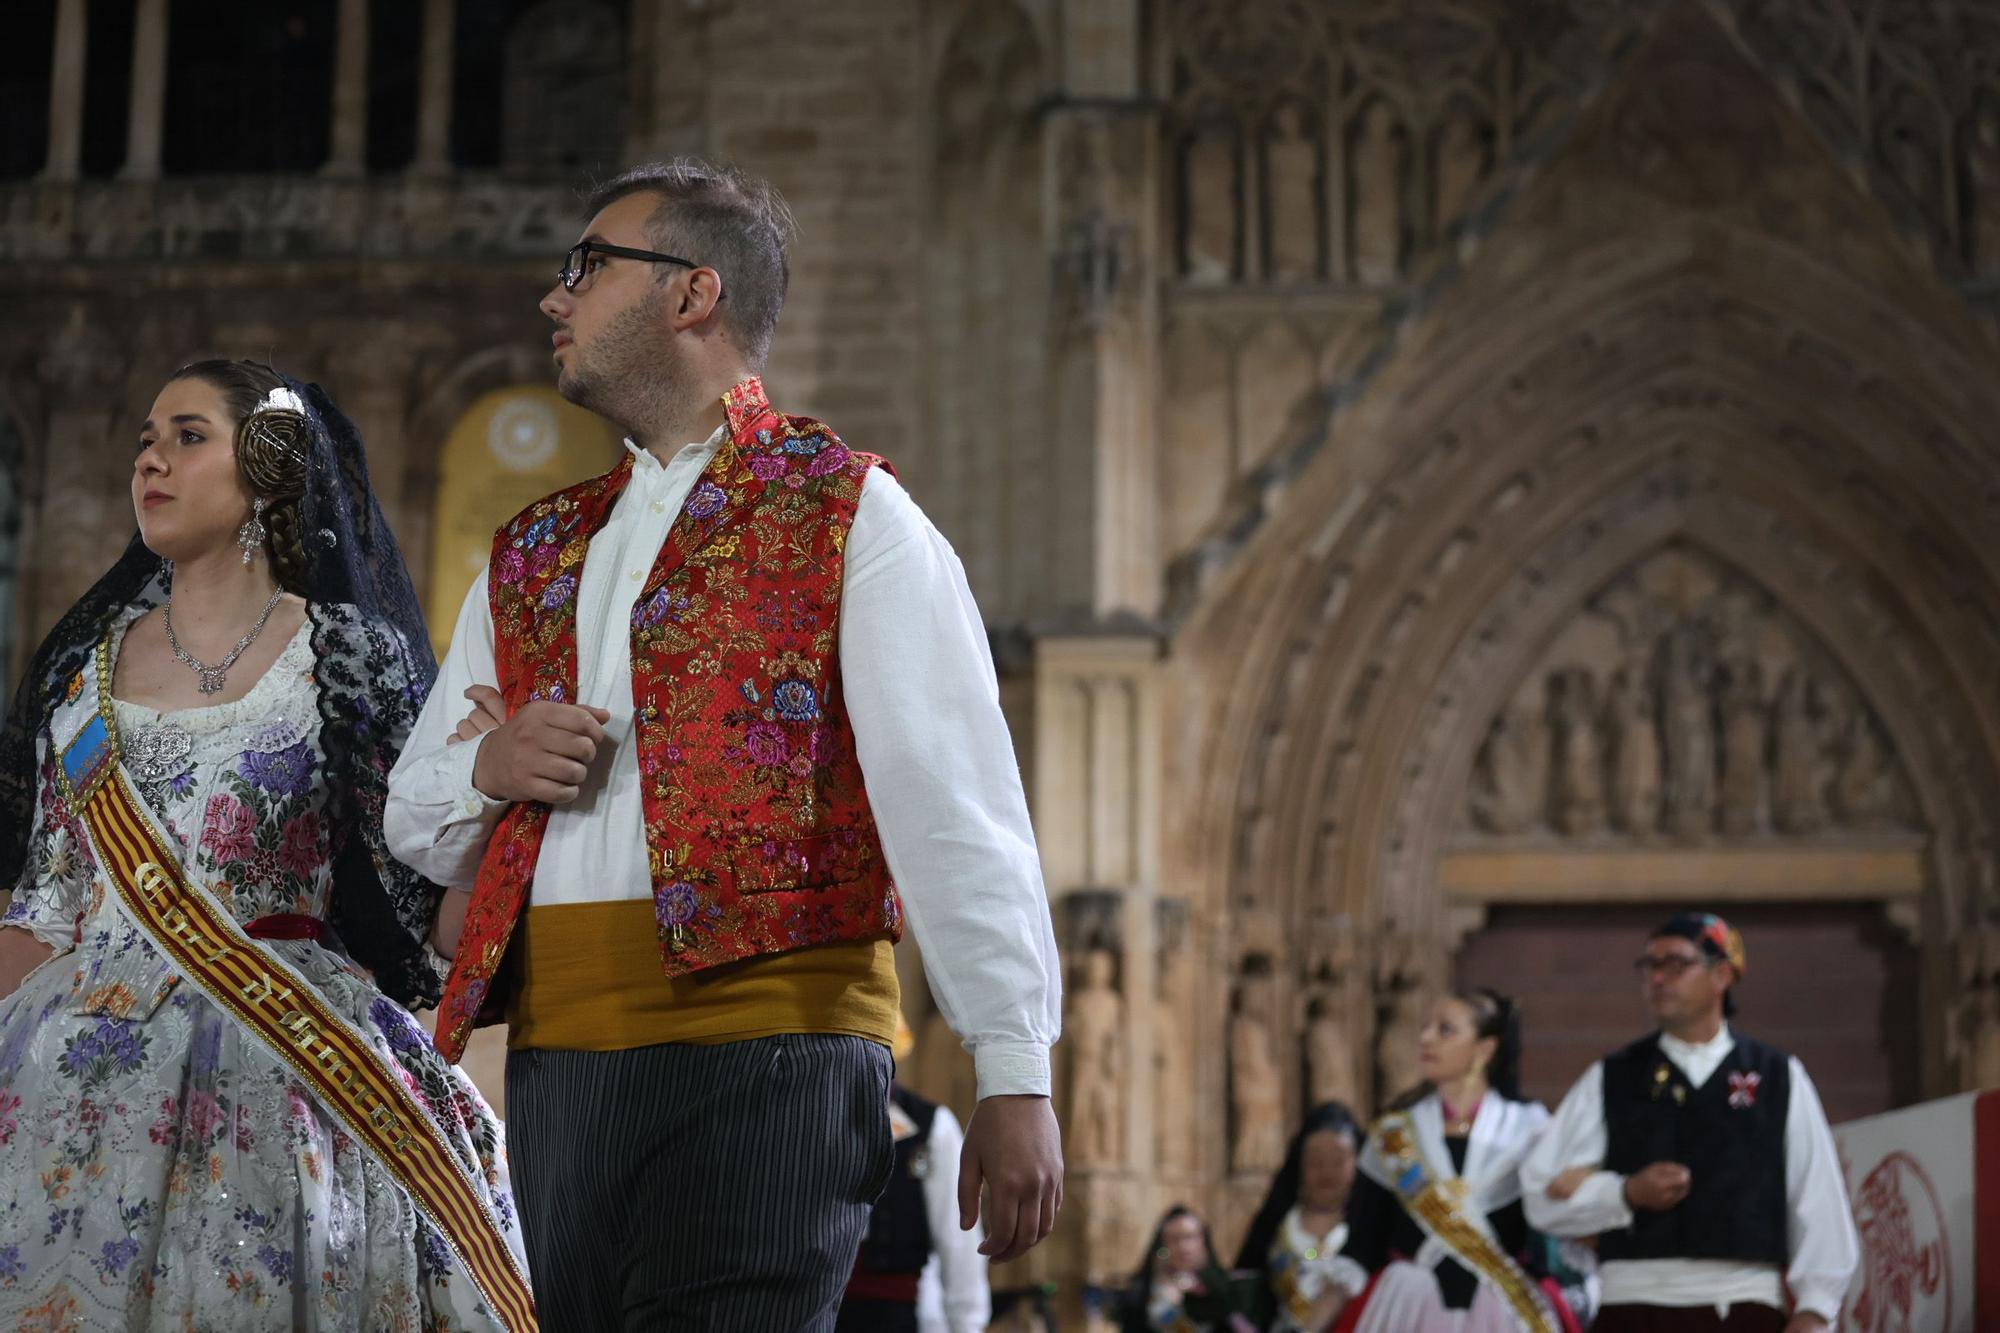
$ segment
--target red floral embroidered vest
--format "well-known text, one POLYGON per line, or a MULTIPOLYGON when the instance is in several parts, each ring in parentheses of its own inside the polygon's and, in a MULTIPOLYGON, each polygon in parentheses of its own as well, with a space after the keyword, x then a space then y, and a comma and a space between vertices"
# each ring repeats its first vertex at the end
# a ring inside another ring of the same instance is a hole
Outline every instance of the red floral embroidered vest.
MULTIPOLYGON (((729 437, 684 501, 631 616, 632 681, 647 847, 664 973, 672 977, 730 962, 827 943, 902 936, 902 909, 881 849, 844 707, 837 648, 844 547, 867 472, 883 460, 849 450, 823 423, 776 414, 753 377, 724 395, 729 437)), ((497 532, 488 574, 499 683, 510 713, 532 699, 575 700, 577 675, 576 600, 586 551, 630 478, 629 456, 614 471, 539 501, 497 532)), ((436 1047, 456 1061, 475 1026, 500 1020, 504 988, 496 984, 512 933, 527 902, 550 809, 526 802, 509 807, 488 843, 439 1011, 436 1047)))

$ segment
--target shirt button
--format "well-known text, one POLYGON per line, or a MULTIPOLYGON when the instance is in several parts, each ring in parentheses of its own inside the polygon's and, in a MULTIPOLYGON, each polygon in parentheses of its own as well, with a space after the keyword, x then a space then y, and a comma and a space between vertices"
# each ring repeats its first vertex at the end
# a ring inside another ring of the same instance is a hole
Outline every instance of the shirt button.
POLYGON ((644 577, 644 570, 634 569, 628 573, 628 578, 634 582, 640 582, 644 577))
POLYGON ((651 512, 657 514, 664 513, 666 509, 665 502, 658 500, 654 500, 650 506, 651 512))
POLYGON ((476 798, 469 797, 463 803, 464 813, 469 817, 479 815, 481 808, 481 802, 476 798))

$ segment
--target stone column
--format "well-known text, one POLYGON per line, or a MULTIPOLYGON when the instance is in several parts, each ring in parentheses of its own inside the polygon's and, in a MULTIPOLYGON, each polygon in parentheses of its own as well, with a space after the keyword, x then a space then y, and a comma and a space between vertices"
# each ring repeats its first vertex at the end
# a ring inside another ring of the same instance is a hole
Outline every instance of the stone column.
POLYGON ((1052 1245, 1038 1272, 1069 1287, 1113 1282, 1142 1243, 1158 1202, 1153 1051, 1157 1022, 1154 933, 1158 879, 1159 645, 1150 635, 1043 636, 1035 646, 1032 802, 1045 879, 1060 921, 1069 921, 1066 961, 1076 964, 1093 939, 1117 939, 1127 1093, 1122 1108, 1122 1150, 1117 1161, 1079 1162, 1067 1189, 1074 1220, 1052 1245))
MULTIPOLYGON (((115 337, 92 309, 78 302, 51 334, 34 369, 46 393, 40 447, 30 449, 21 481, 24 492, 18 603, 18 630, 29 643, 37 643, 63 613, 117 558, 134 530, 135 520, 124 477, 129 477, 133 439, 150 397, 134 410, 129 374, 129 347, 146 345, 145 331, 126 330, 127 338, 115 337)), ((37 428, 24 420, 23 431, 37 428)))
POLYGON ((368 96, 369 0, 340 0, 331 110, 331 146, 325 174, 338 177, 356 177, 366 171, 368 96))
POLYGON ((169 0, 138 0, 136 11, 126 161, 119 174, 122 180, 154 181, 160 176, 166 76, 169 0))
POLYGON ((51 181, 73 181, 79 176, 83 110, 83 92, 87 55, 86 0, 59 0, 55 29, 51 82, 48 148, 42 178, 51 181))
POLYGON ((455 5, 453 0, 425 0, 423 49, 416 156, 413 171, 421 175, 443 175, 450 171, 450 138, 454 71, 455 5))
POLYGON ((1156 195, 1161 162, 1159 112, 1137 100, 1081 103, 1058 108, 1047 118, 1056 218, 1058 293, 1054 322, 1058 358, 1057 427, 1059 437, 1076 441, 1091 470, 1077 487, 1089 496, 1090 584, 1093 611, 1102 618, 1124 613, 1147 618, 1157 612, 1161 593, 1157 443, 1160 302, 1157 294, 1162 252, 1156 195))

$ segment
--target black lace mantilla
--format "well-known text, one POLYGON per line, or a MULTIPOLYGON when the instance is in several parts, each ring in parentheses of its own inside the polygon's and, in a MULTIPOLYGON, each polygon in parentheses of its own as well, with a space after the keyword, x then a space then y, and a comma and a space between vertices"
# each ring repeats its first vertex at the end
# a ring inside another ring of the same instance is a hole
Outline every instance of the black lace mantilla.
MULTIPOLYGON (((308 603, 330 792, 334 866, 330 924, 353 959, 372 972, 381 991, 407 1006, 434 1005, 442 983, 423 949, 442 891, 388 855, 381 828, 389 772, 436 675, 436 662, 415 591, 393 535, 374 497, 358 432, 318 385, 285 380, 306 404, 314 438, 301 514, 305 528, 306 568, 301 591, 308 603)), ((169 577, 162 561, 135 535, 122 557, 61 619, 32 658, 0 735, 0 885, 18 885, 28 857, 37 779, 36 744, 61 693, 123 609, 157 602, 169 577)))

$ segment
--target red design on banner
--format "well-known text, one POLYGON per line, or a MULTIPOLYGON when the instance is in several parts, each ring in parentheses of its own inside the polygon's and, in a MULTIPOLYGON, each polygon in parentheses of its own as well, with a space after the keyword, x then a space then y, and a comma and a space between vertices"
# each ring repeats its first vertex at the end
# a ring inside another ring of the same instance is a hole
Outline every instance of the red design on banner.
POLYGON ((1732 1109, 1747 1109, 1754 1106, 1758 1089, 1761 1083, 1761 1074, 1754 1072, 1728 1074, 1729 1085, 1728 1104, 1732 1109))
POLYGON ((1885 1155, 1853 1193, 1853 1210, 1864 1253, 1857 1291, 1849 1301, 1843 1327, 1859 1333, 1911 1333, 1919 1329, 1951 1327, 1950 1250, 1944 1215, 1934 1187, 1918 1161, 1900 1150, 1885 1155))

